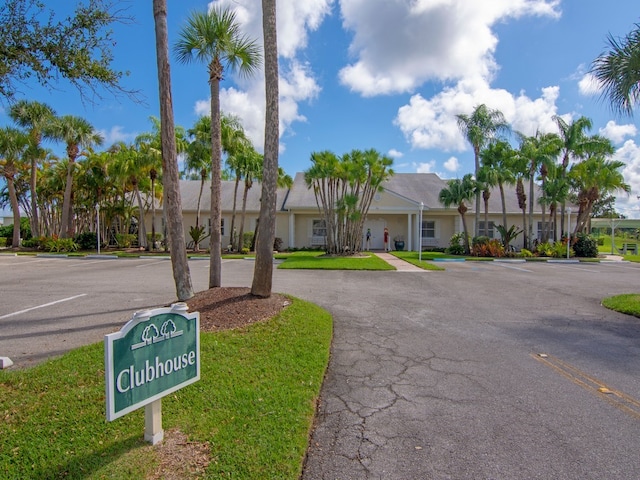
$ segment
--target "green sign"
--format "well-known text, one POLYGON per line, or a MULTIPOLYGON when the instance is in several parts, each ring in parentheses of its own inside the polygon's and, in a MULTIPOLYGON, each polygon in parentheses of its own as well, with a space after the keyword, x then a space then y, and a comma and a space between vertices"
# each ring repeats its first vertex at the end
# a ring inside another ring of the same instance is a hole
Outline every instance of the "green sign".
POLYGON ((177 303, 168 308, 162 308, 137 312, 129 322, 119 331, 105 336, 105 372, 107 407, 107 420, 111 421, 132 411, 199 380, 200 370, 199 312, 186 313, 188 307, 183 303, 177 303))

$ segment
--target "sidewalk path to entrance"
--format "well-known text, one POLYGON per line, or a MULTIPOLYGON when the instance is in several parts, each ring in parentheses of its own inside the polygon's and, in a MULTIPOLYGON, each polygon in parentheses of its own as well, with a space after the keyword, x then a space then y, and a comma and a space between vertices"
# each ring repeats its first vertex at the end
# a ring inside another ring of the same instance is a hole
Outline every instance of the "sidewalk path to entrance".
POLYGON ((428 272, 428 270, 423 269, 403 260, 398 258, 390 253, 384 252, 370 252, 395 267, 398 272, 428 272))

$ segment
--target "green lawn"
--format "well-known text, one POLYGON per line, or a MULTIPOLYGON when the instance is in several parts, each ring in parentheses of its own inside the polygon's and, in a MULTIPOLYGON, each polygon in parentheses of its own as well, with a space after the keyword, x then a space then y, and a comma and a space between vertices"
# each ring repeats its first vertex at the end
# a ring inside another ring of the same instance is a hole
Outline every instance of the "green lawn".
MULTIPOLYGON (((300 474, 315 410, 315 406, 328 361, 333 322, 327 312, 312 304, 294 298, 292 304, 274 319, 239 330, 201 334, 201 380, 163 399, 163 429, 179 429, 193 441, 209 443, 212 457, 205 478, 280 479, 297 479, 300 474)), ((0 371, 0 476, 3 480, 32 478, 51 479, 145 478, 156 467, 158 460, 154 449, 143 441, 144 409, 140 409, 112 422, 106 422, 103 346, 101 342, 71 352, 62 357, 26 370, 0 371)))
POLYGON ((603 299, 602 305, 612 310, 635 316, 640 318, 640 294, 623 294, 603 299))
POLYGON ((285 260, 278 268, 283 269, 310 269, 333 270, 394 270, 395 268, 376 256, 367 252, 363 252, 363 256, 349 256, 345 257, 337 256, 324 256, 324 252, 320 251, 299 251, 287 256, 285 260))
POLYGON ((394 251, 391 252, 394 256, 426 270, 443 271, 445 269, 433 263, 434 258, 455 258, 452 256, 437 252, 422 252, 420 260, 419 252, 407 251, 394 251))

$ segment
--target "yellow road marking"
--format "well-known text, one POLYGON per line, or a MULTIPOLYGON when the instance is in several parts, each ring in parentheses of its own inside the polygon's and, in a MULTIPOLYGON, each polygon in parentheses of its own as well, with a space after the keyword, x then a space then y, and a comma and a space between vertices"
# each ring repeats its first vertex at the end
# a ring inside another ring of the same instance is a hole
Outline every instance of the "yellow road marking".
POLYGON ((531 354, 532 357, 541 363, 551 368, 561 375, 590 392, 609 403, 620 410, 640 420, 640 400, 613 388, 600 380, 563 361, 558 358, 548 354, 531 354))

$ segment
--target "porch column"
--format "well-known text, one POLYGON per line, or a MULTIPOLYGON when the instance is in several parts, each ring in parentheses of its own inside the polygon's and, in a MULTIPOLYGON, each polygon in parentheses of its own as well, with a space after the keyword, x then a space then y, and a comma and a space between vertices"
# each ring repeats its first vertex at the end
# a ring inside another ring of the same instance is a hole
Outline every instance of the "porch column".
POLYGON ((407 230, 408 228, 406 239, 407 237, 407 251, 412 251, 412 222, 414 215, 412 214, 407 214, 407 226, 408 224, 407 230))
POLYGON ((290 211, 288 221, 289 221, 288 244, 289 248, 295 248, 295 215, 294 213, 290 211))

